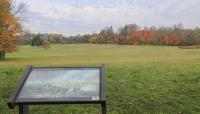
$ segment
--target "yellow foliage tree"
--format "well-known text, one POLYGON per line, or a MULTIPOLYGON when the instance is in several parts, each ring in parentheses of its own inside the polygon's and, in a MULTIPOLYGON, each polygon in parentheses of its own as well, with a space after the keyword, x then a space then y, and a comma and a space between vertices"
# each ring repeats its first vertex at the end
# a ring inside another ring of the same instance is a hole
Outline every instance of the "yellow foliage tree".
POLYGON ((9 0, 0 0, 0 59, 4 59, 5 58, 5 54, 9 52, 13 52, 17 51, 17 47, 16 46, 17 42, 19 39, 21 31, 21 26, 19 22, 11 12, 12 7, 11 5, 11 1, 9 0))
POLYGON ((96 42, 96 37, 92 37, 87 41, 90 43, 95 44, 96 42))

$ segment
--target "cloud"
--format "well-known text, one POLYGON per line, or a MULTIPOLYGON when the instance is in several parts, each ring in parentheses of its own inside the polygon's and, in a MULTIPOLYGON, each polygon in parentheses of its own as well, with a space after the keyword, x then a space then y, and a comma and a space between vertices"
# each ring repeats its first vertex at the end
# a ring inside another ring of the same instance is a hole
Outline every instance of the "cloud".
POLYGON ((29 23, 24 25, 29 25, 30 29, 35 32, 40 32, 38 31, 47 32, 59 32, 67 35, 81 33, 89 33, 93 31, 98 31, 103 27, 112 25, 116 28, 130 23, 134 23, 138 24, 142 26, 150 26, 154 25, 159 26, 170 26, 177 23, 183 23, 187 27, 192 27, 199 26, 200 24, 199 20, 200 16, 197 15, 200 8, 200 1, 194 0, 39 0, 16 0, 19 2, 24 2, 28 7, 27 16, 28 14, 29 23))

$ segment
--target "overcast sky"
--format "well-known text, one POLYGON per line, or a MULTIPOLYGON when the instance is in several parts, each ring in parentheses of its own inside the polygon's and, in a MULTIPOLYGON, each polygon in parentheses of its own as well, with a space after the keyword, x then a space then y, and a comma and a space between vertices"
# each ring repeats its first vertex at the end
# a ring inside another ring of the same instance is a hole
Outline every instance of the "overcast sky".
POLYGON ((200 0, 16 0, 17 3, 22 2, 26 4, 27 8, 26 14, 24 14, 28 21, 24 24, 24 28, 29 30, 33 32, 50 33, 61 33, 65 35, 83 34, 86 33, 99 32, 103 28, 107 26, 112 26, 116 29, 126 24, 135 23, 141 26, 145 26, 149 27, 154 25, 158 27, 161 26, 171 26, 175 24, 180 23, 184 24, 184 28, 193 28, 200 25, 200 14, 199 16, 200 8, 200 0))

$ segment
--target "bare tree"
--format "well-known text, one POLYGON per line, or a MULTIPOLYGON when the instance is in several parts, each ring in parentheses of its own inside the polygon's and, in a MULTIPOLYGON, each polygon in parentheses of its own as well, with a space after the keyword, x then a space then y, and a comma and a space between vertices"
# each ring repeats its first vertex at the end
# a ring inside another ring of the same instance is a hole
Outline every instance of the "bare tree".
POLYGON ((26 4, 22 2, 22 3, 17 4, 15 0, 10 0, 11 5, 10 10, 13 15, 20 21, 27 21, 23 14, 25 13, 27 9, 26 8, 26 4))

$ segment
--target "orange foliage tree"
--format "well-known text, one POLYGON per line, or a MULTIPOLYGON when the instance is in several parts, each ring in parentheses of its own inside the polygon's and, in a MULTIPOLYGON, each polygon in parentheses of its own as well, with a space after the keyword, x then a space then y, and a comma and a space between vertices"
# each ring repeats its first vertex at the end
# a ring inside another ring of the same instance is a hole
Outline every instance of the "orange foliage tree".
POLYGON ((129 44, 152 44, 155 37, 155 33, 151 31, 145 30, 138 30, 140 31, 133 32, 130 37, 129 40, 129 44))
POLYGON ((107 27, 101 30, 99 34, 97 35, 95 43, 103 44, 106 43, 115 43, 115 41, 116 37, 114 32, 112 26, 111 27, 107 27))
POLYGON ((16 46, 17 42, 19 39, 20 34, 21 30, 21 26, 19 22, 11 12, 12 6, 11 7, 11 2, 8 0, 0 0, 0 59, 4 59, 5 58, 5 54, 9 52, 13 52, 17 51, 17 47, 16 46))
POLYGON ((171 45, 176 45, 176 44, 178 37, 176 34, 172 34, 167 37, 166 38, 166 44, 171 45))

